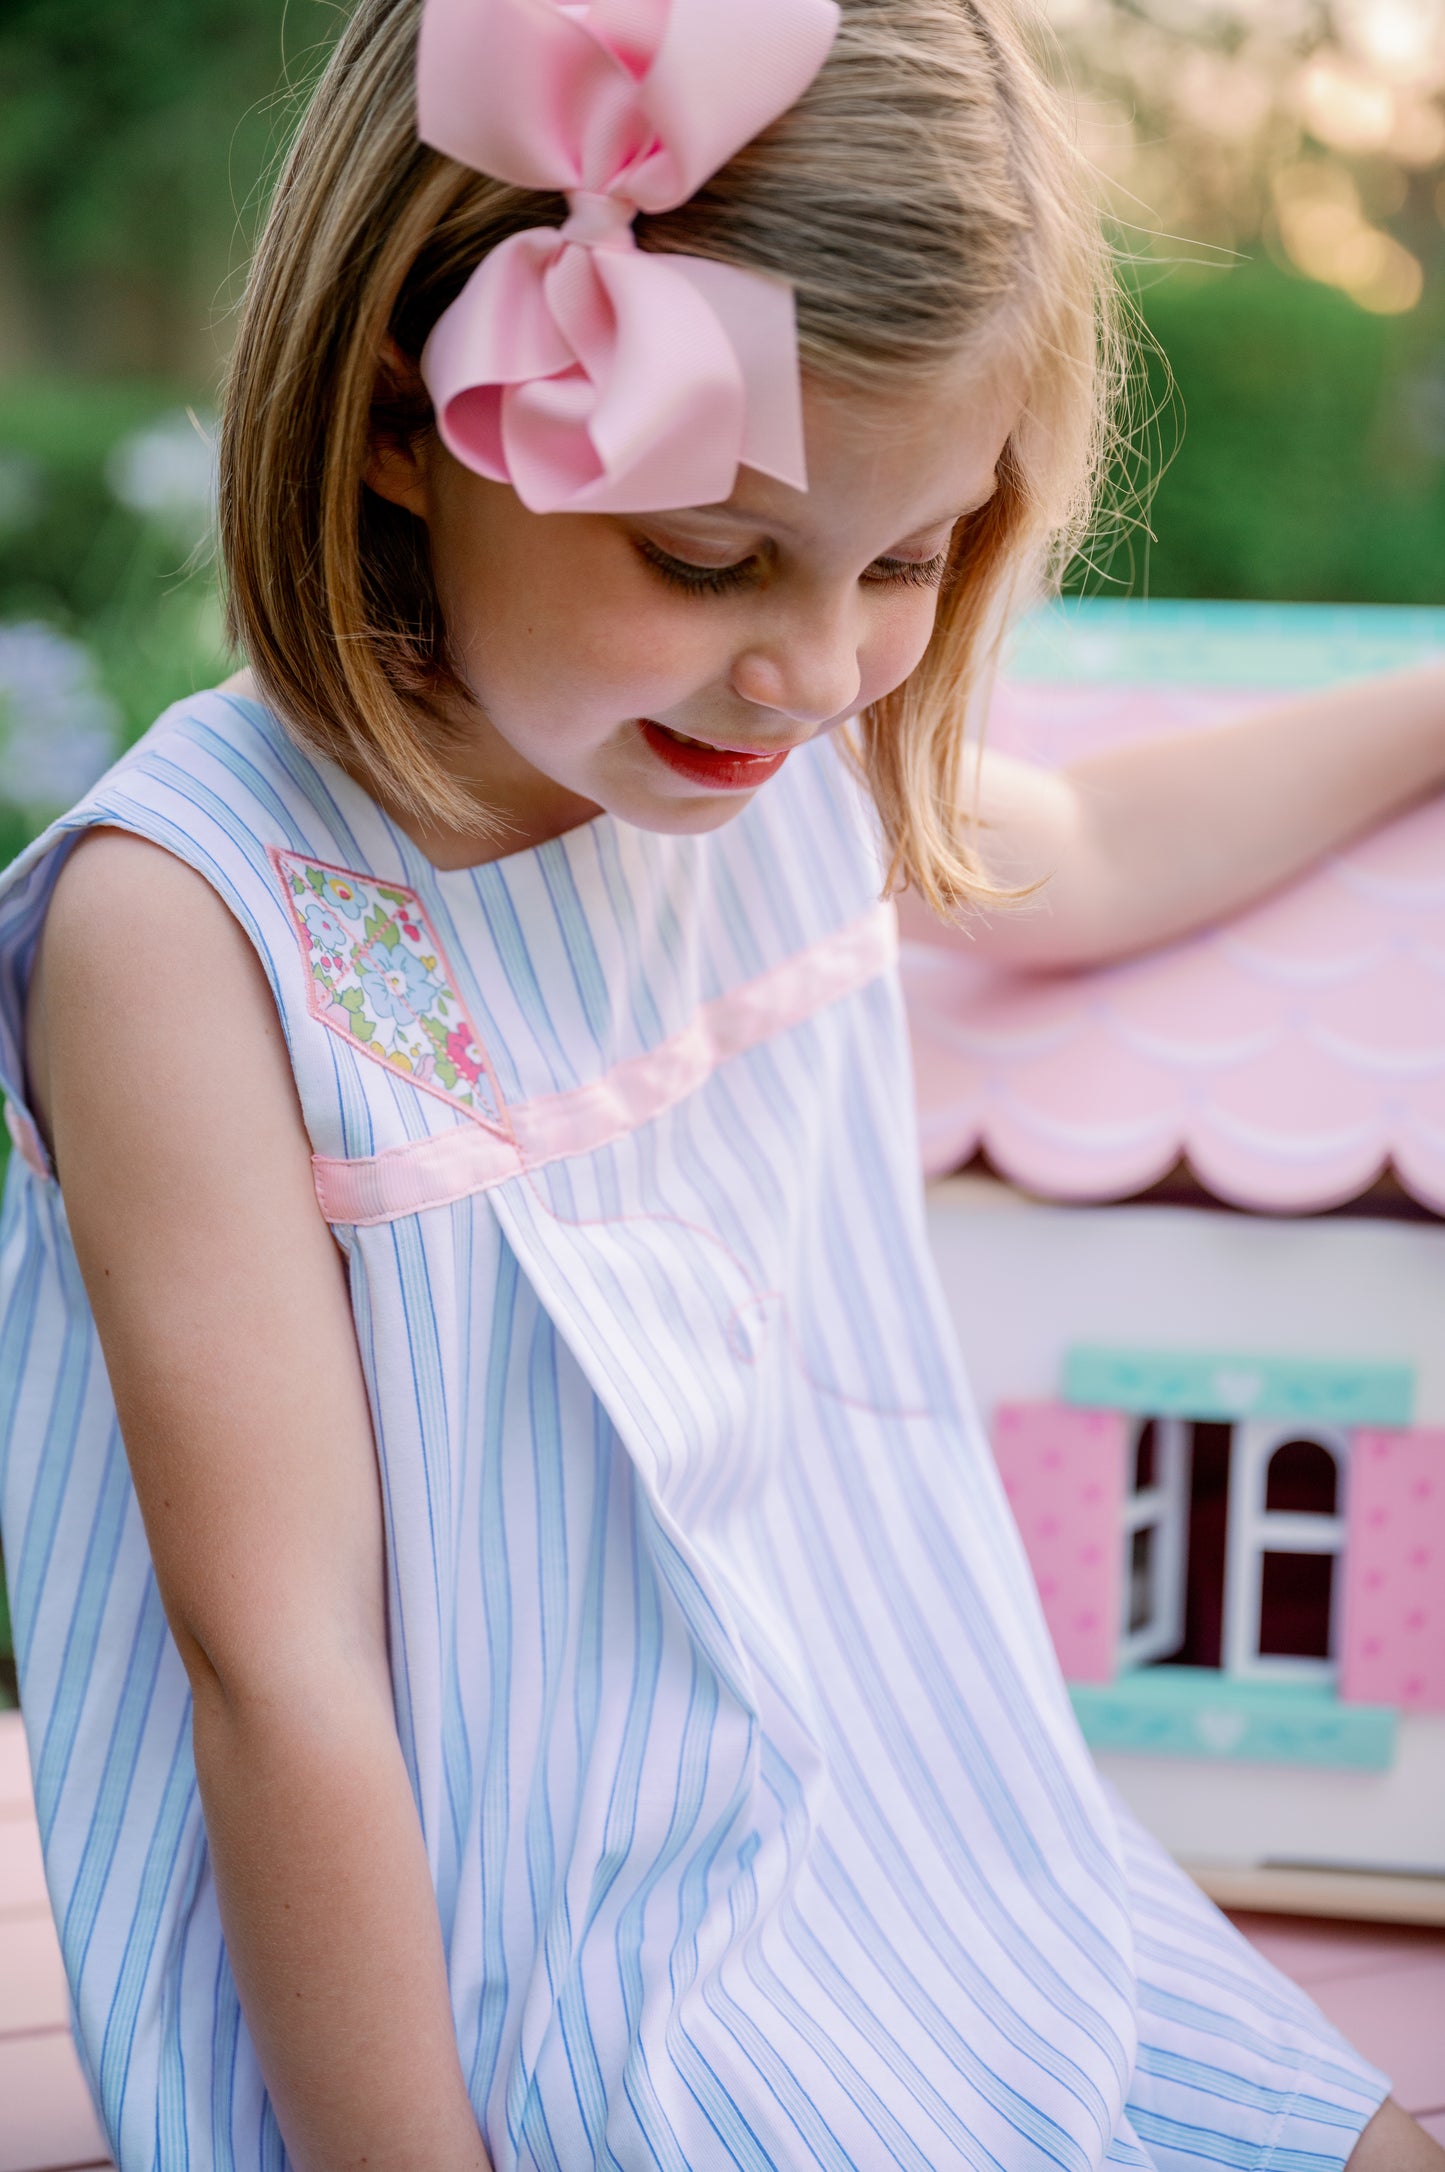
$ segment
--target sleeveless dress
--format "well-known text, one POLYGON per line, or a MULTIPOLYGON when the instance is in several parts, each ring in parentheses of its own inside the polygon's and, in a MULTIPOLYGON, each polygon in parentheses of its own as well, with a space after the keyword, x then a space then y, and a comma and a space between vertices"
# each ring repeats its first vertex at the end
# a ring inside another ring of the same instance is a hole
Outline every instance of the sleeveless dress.
POLYGON ((287 2159, 227 1963, 192 1762, 187 1681, 163 1616, 62 1202, 23 1100, 23 992, 56 873, 78 832, 101 822, 150 838, 201 872, 241 923, 270 977, 314 1151, 318 1201, 344 1249, 383 1482, 395 1712, 436 1891, 462 2067, 497 2172, 1020 2172, 1213 2165, 1321 2172, 1343 2164, 1387 2084, 1258 1958, 1104 1791, 1076 1729, 1013 1524, 962 1378, 926 1245, 903 1019, 873 823, 831 744, 809 745, 723 829, 684 839, 633 831, 607 816, 494 865, 437 872, 344 773, 299 751, 264 708, 215 693, 176 708, 0 880, 0 1066, 15 1142, 0 1228, 0 1515, 45 1856, 82 2059, 121 2172, 283 2172, 287 2159))

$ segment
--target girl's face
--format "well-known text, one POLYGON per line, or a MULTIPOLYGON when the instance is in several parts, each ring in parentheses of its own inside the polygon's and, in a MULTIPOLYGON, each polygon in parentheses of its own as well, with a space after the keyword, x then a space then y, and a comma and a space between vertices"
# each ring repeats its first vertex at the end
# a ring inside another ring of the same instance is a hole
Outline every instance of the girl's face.
MULTIPOLYGON (((829 730, 898 685, 920 660, 931 634, 952 525, 993 493, 997 463, 1019 411, 1017 388, 974 373, 912 387, 886 402, 804 386, 809 490, 804 494, 744 468, 726 504, 639 515, 530 514, 509 487, 483 479, 453 459, 433 432, 412 449, 377 448, 367 475, 370 486, 423 519, 453 658, 471 696, 449 764, 505 825, 497 850, 525 849, 605 811, 639 828, 678 833, 710 830, 729 820, 799 744, 829 730)), ((443 866, 477 860, 476 835, 413 829, 418 843, 443 866)))

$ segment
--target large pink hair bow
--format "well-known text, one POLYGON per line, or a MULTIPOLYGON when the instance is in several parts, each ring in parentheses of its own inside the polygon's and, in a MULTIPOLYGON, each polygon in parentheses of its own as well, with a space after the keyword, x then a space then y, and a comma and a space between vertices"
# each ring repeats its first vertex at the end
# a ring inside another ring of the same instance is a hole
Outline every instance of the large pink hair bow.
POLYGON ((418 55, 418 126, 423 141, 464 164, 522 187, 566 193, 570 214, 564 226, 519 232, 490 252, 434 328, 421 361, 444 443, 479 474, 510 483, 530 510, 641 511, 717 502, 729 496, 740 463, 805 489, 800 383, 792 291, 785 283, 709 259, 638 250, 631 220, 675 207, 801 94, 821 66, 838 28, 836 0, 425 0, 418 55))

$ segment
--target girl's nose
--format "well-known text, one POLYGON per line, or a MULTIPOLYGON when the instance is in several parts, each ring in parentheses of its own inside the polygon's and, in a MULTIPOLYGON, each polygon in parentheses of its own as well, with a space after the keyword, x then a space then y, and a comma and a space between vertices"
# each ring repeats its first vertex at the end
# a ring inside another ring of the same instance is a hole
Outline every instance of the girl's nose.
POLYGON ((747 703, 817 727, 850 713, 862 688, 855 629, 840 621, 826 627, 809 629, 796 626, 766 643, 746 648, 734 661, 730 678, 733 691, 747 703))

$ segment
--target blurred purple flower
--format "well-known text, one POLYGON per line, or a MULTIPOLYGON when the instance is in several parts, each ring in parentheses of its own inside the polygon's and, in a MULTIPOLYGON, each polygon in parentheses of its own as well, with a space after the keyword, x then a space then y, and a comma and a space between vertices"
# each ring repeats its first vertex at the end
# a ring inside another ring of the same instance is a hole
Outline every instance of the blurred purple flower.
POLYGON ((106 463, 106 479, 114 497, 129 510, 157 523, 185 545, 194 545, 209 533, 216 495, 216 455, 208 425, 189 410, 178 410, 127 435, 114 447, 106 463))
POLYGON ((82 645, 41 622, 0 625, 0 796, 38 822, 70 807, 109 766, 118 752, 119 710, 97 682, 93 661, 82 645))

